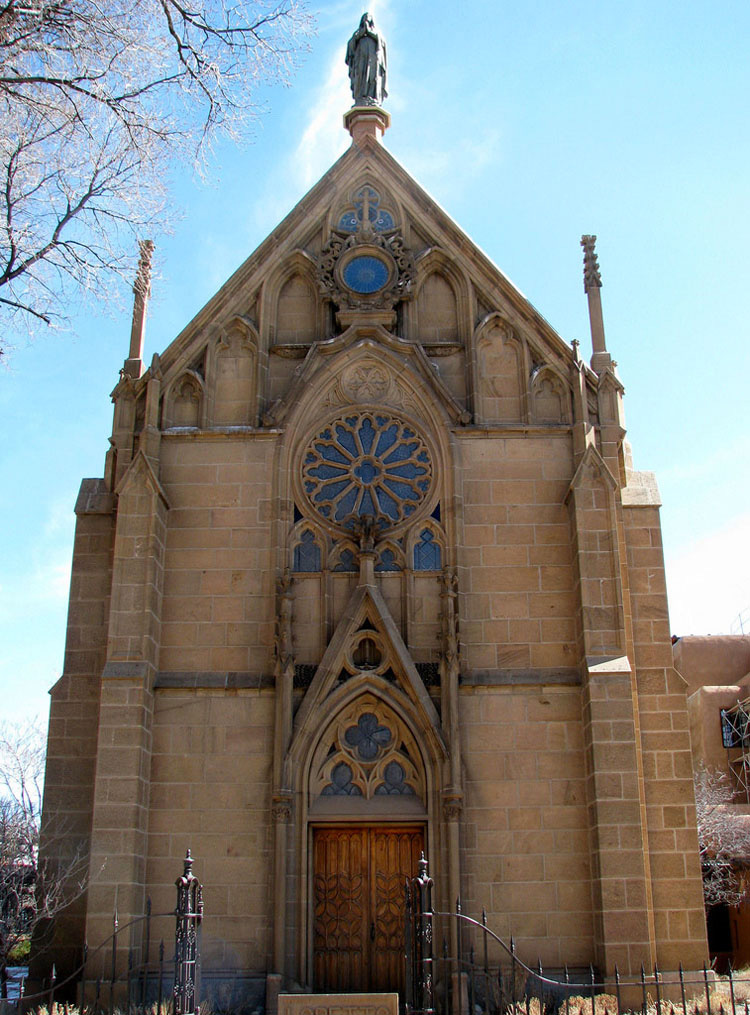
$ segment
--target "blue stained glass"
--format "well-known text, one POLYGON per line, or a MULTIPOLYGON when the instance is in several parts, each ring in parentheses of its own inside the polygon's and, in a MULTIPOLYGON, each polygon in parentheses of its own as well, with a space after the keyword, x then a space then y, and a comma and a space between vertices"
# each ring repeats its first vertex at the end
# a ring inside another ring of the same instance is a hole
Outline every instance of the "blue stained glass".
POLYGON ((361 500, 359 512, 360 516, 367 515, 376 516, 378 513, 374 502, 370 490, 365 490, 361 500))
POLYGON ((373 224, 376 231, 386 231, 395 227, 394 220, 388 211, 381 210, 374 220, 373 224))
POLYGON ((341 521, 354 511, 354 508, 358 494, 357 488, 353 487, 338 503, 335 516, 337 521, 341 521))
POLYGON ((344 466, 349 466, 352 458, 348 456, 339 448, 334 445, 330 445, 325 447, 325 458, 329 461, 338 463, 344 466))
POLYGON ((397 496, 403 499, 410 500, 416 500, 420 499, 420 494, 410 486, 404 483, 389 477, 384 480, 385 486, 397 496))
POLYGON ((365 454, 370 454, 372 446, 376 433, 372 422, 369 418, 365 418, 359 428, 358 434, 361 446, 365 454))
POLYGON ((321 569, 321 550, 315 539, 314 535, 310 530, 306 530, 302 535, 300 542, 295 546, 293 557, 293 571, 298 572, 319 572, 321 569))
POLYGON ((331 774, 331 782, 321 791, 321 795, 329 796, 332 795, 362 796, 361 789, 352 783, 353 775, 351 767, 344 762, 340 762, 334 768, 331 774))
POLYGON ((401 567, 397 563, 394 553, 390 548, 386 547, 382 552, 379 560, 375 568, 375 572, 388 572, 401 571, 401 567))
POLYGON ((393 216, 389 211, 380 208, 380 196, 377 191, 367 185, 361 189, 354 195, 353 208, 348 209, 339 217, 338 229, 343 232, 355 233, 359 231, 365 214, 365 205, 367 208, 367 218, 375 231, 382 232, 396 228, 393 216))
POLYGON ((345 732, 345 741, 351 747, 356 748, 358 756, 364 761, 371 761, 375 759, 380 748, 389 744, 392 738, 391 732, 387 727, 379 725, 377 718, 374 714, 369 712, 361 714, 356 726, 349 727, 345 732))
POLYGON ((312 497, 315 502, 327 501, 332 499, 345 490, 351 484, 351 478, 347 478, 336 483, 327 483, 312 497))
POLYGON ((338 479, 346 474, 346 470, 327 463, 323 463, 310 470, 310 475, 320 479, 326 480, 334 478, 338 479))
POLYGON ((403 461, 412 456, 419 449, 419 443, 400 443, 384 460, 385 464, 390 464, 403 461))
POLYGON ((338 563, 336 565, 333 569, 334 572, 345 572, 349 573, 357 571, 357 566, 353 551, 346 547, 340 554, 338 563))
POLYGON ((332 436, 328 442, 316 437, 303 458, 303 488, 315 508, 327 517, 351 530, 358 516, 372 515, 379 530, 403 521, 425 497, 432 485, 431 458, 423 440, 410 425, 394 416, 365 411, 338 419, 324 429, 332 436))
POLYGON ((414 789, 405 782, 406 774, 403 768, 398 762, 392 761, 386 766, 384 774, 384 782, 379 785, 375 790, 375 795, 414 795, 414 789))
MULTIPOLYGON (((345 450, 350 452, 354 456, 358 456, 360 452, 356 444, 353 432, 345 429, 340 425, 336 427, 336 433, 338 442, 345 450)), ((326 453, 324 449, 321 449, 322 454, 326 453)))
POLYGON ((395 521, 398 520, 399 515, 398 502, 387 493, 385 489, 381 487, 376 491, 379 504, 383 512, 395 521))
POLYGON ((338 228, 342 231, 351 232, 356 232, 359 225, 358 217, 354 211, 348 211, 343 214, 340 219, 338 228))
POLYGON ((388 476, 392 476, 409 479, 416 479, 426 473, 425 469, 417 466, 412 462, 408 462, 402 465, 388 467, 388 476))
POLYGON ((345 266, 342 272, 343 282, 353 291, 363 294, 375 293, 386 285, 390 276, 390 271, 385 262, 371 255, 361 255, 353 258, 345 266))
POLYGON ((434 535, 429 529, 425 529, 420 534, 420 541, 414 545, 414 570, 421 571, 439 570, 441 567, 441 548, 434 535))
POLYGON ((354 475, 366 484, 370 484, 381 475, 381 469, 368 460, 364 461, 354 468, 354 475))
POLYGON ((380 458, 393 447, 398 437, 398 429, 395 424, 382 431, 378 440, 375 454, 380 458))

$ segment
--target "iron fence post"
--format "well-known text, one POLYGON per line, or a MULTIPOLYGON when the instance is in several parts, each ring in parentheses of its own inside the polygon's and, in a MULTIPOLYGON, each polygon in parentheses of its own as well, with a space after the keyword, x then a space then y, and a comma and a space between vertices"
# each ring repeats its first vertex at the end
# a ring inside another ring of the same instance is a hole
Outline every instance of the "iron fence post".
POLYGON ((410 1015, 413 1008, 413 988, 412 965, 413 960, 412 931, 412 913, 410 883, 408 876, 405 880, 404 936, 405 985, 405 1015, 410 1015))
POLYGON ((712 1015, 711 1010, 710 991, 709 989, 708 974, 705 962, 703 964, 703 974, 705 986, 706 997, 707 1011, 707 1015, 712 1015))
POLYGON ((159 963, 158 986, 157 1000, 156 1015, 162 1015, 163 993, 164 956, 164 942, 161 938, 159 948, 159 963))
POLYGON ((184 873, 176 879, 177 897, 175 943, 175 980, 173 993, 174 1007, 174 1015, 194 1015, 197 1003, 196 975, 199 957, 198 932, 203 914, 202 886, 197 878, 192 872, 193 859, 188 848, 184 863, 184 873))
POLYGON ((141 983, 140 1002, 142 1006, 145 1006, 147 989, 147 976, 150 947, 150 933, 151 911, 152 909, 150 896, 147 897, 146 910, 145 943, 141 966, 141 983))
POLYGON ((433 1015, 433 928, 432 897, 433 880, 428 874, 428 865, 423 852, 419 862, 419 873, 416 880, 419 902, 419 937, 420 941, 419 956, 419 1010, 426 1015, 433 1015))

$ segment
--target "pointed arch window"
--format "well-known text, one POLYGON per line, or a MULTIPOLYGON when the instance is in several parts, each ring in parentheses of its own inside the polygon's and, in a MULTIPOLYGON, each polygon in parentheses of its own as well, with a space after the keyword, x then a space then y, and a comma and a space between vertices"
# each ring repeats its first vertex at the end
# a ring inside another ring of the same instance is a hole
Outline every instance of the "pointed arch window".
POLYGON ((321 572, 321 549, 312 530, 306 529, 302 534, 301 539, 294 548, 293 559, 293 572, 321 572))
POLYGON ((333 727, 322 739, 316 752, 317 761, 313 763, 311 790, 313 797, 361 797, 368 799, 385 795, 424 798, 425 790, 424 774, 417 746, 410 732, 398 718, 370 695, 365 695, 334 720, 333 727))
POLYGON ((353 550, 349 548, 344 548, 339 555, 338 561, 332 569, 333 572, 340 573, 355 573, 358 569, 356 558, 353 550))
POLYGON ((385 547, 379 555, 379 559, 375 567, 375 572, 400 572, 402 569, 394 552, 390 547, 385 547))
POLYGON ((429 528, 425 528, 421 532, 418 540, 414 547, 414 571, 427 571, 440 570, 442 566, 442 549, 434 533, 429 528))

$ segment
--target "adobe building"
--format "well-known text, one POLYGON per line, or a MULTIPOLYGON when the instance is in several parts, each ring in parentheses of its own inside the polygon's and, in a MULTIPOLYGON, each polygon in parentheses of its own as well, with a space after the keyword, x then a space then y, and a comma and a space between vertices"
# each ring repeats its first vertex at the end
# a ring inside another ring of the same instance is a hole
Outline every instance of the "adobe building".
POLYGON ((652 474, 634 471, 625 440, 622 386, 605 343, 594 237, 583 239, 594 352, 589 366, 384 148, 381 138, 390 121, 376 96, 358 93, 345 119, 352 145, 165 350, 144 367, 142 348, 150 250, 144 245, 129 354, 113 393, 114 423, 102 478, 84 480, 79 494, 64 673, 52 690, 44 834, 62 820, 67 843, 82 843, 89 856, 90 887, 57 925, 58 974, 110 933, 115 905, 121 924, 143 912, 147 895, 158 913, 174 908, 174 878, 189 845, 204 887, 203 983, 214 969, 246 977, 248 992, 272 1009, 279 988, 362 991, 400 986, 402 885, 425 850, 442 909, 458 897, 529 960, 637 975, 642 967, 699 969, 707 957, 685 685, 672 666, 657 491, 652 474))
MULTIPOLYGON (((750 882, 750 635, 710 635, 706 636, 687 636, 674 639, 673 650, 675 666, 687 685, 690 730, 695 767, 725 776, 724 787, 734 795, 717 805, 727 819, 735 868, 746 885, 750 882)), ((707 911, 708 940, 711 958, 721 968, 730 962, 735 969, 750 965, 750 906, 744 900, 740 905, 718 904, 707 911)))

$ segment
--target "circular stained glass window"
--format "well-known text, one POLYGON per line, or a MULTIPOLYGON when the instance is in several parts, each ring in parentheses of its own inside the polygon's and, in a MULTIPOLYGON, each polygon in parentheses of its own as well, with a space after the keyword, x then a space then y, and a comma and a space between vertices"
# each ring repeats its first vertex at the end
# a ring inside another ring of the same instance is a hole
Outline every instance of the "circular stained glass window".
POLYGON ((371 294, 376 292, 386 285, 391 274, 387 264, 377 257, 363 254, 352 258, 344 267, 342 271, 342 277, 346 286, 355 292, 363 294, 371 294))
POLYGON ((432 465, 430 453, 424 440, 409 423, 390 414, 363 412, 343 416, 323 428, 310 443, 303 459, 302 475, 303 489, 314 510, 329 522, 352 531, 361 517, 371 516, 380 530, 409 519, 426 498, 432 484, 432 465))

